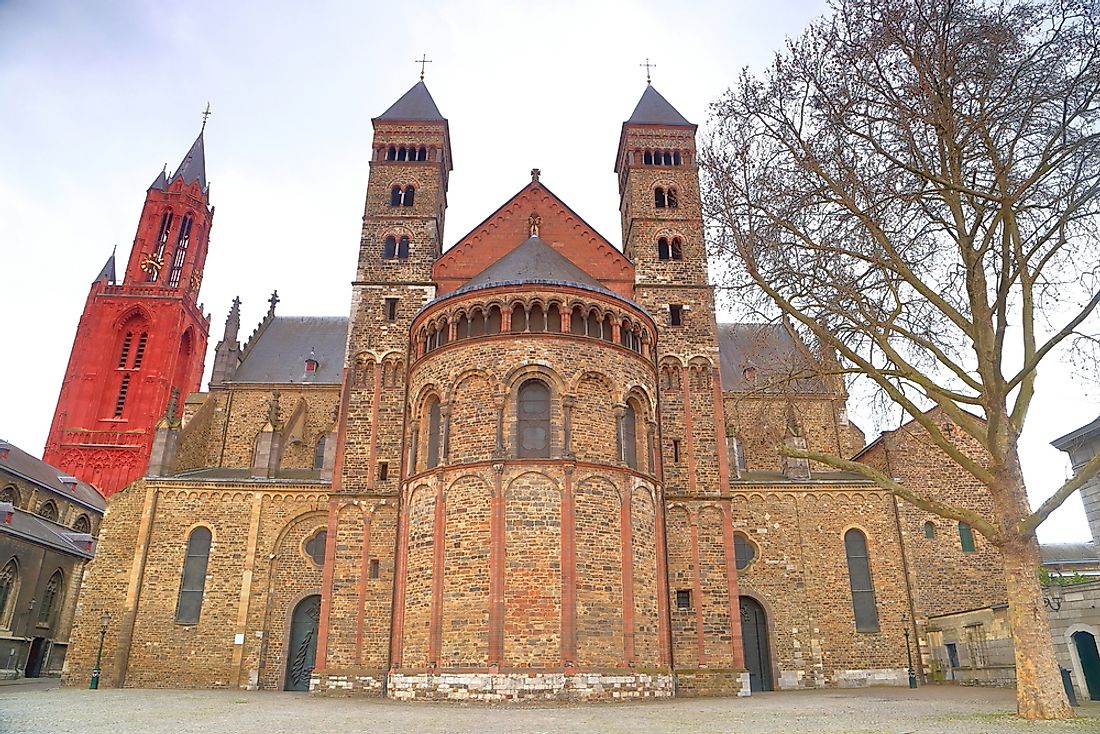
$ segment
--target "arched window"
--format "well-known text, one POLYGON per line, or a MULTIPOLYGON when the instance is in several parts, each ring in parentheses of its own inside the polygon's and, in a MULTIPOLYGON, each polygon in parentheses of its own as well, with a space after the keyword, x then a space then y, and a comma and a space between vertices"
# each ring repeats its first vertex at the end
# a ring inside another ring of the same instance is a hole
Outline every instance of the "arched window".
POLYGON ((525 331, 527 327, 527 314, 523 304, 516 304, 513 309, 511 320, 510 331, 513 333, 521 333, 525 331))
POLYGON ((664 189, 660 187, 656 188, 654 193, 655 205, 656 208, 666 208, 666 194, 664 189))
POLYGON ((631 340, 631 326, 629 320, 623 319, 620 324, 620 344, 629 348, 631 340))
POLYGON ((189 535, 181 580, 175 619, 178 624, 197 624, 200 616, 212 538, 211 532, 208 528, 200 526, 195 528, 189 535))
POLYGON ((623 462, 630 468, 637 469, 637 415, 633 403, 627 402, 622 419, 622 433, 621 437, 623 462))
POLYGON ((599 315, 594 311, 589 313, 587 321, 587 335, 591 337, 600 338, 601 334, 601 321, 599 315))
POLYGON ((449 319, 444 318, 439 326, 439 330, 437 333, 437 346, 442 346, 447 344, 449 339, 449 319))
POLYGON ((673 164, 677 166, 682 165, 682 158, 681 153, 678 151, 673 153, 673 164))
POLYGON ((19 497, 15 487, 10 485, 0 490, 0 503, 9 503, 18 508, 19 502, 19 497))
POLYGON ((670 247, 670 256, 672 260, 683 260, 683 253, 682 242, 680 238, 677 237, 672 239, 670 247))
POLYGON ((414 199, 415 191, 414 187, 410 185, 406 187, 405 192, 404 190, 403 205, 406 207, 410 207, 414 205, 414 199))
POLYGON ((551 304, 546 311, 546 329, 548 332, 561 333, 561 316, 558 304, 551 304))
POLYGON ((468 338, 470 335, 470 323, 467 315, 464 313, 459 316, 456 326, 456 339, 460 340, 468 338))
POLYGON ((470 337, 476 337, 484 335, 485 331, 485 320, 484 313, 479 309, 475 309, 471 315, 470 324, 470 337))
POLYGON ((850 583, 856 630, 862 632, 876 632, 880 629, 869 560, 869 555, 866 537, 859 529, 849 529, 844 536, 844 540, 850 583))
POLYGON ((398 240, 397 257, 400 259, 407 259, 409 256, 409 250, 410 240, 408 236, 403 236, 398 240))
POLYGON ((39 609, 38 624, 47 626, 51 625, 56 610, 60 605, 60 600, 62 592, 63 576, 61 570, 59 569, 52 574, 45 587, 42 594, 42 601, 39 609))
POLYGON ((966 523, 960 522, 958 526, 958 532, 962 551, 968 553, 975 552, 976 548, 972 528, 966 523))
POLYGON ((425 146, 421 146, 418 151, 417 160, 419 161, 423 161, 427 160, 427 150, 425 146))
POLYGON ((396 185, 391 188, 390 207, 397 207, 401 206, 402 200, 402 189, 396 185))
POLYGON ((431 397, 428 407, 427 458, 427 468, 433 468, 439 465, 440 459, 442 418, 440 401, 435 397, 431 397))
POLYGON ((664 151, 662 154, 663 165, 672 165, 673 161, 672 155, 670 151, 664 151))
POLYGON ((501 332, 502 316, 500 308, 494 305, 489 310, 486 322, 486 334, 497 334, 501 332))
POLYGON ((536 333, 545 331, 545 315, 541 305, 535 304, 531 307, 528 322, 529 332, 536 333))
POLYGON ((936 530, 935 525, 932 521, 926 521, 923 525, 923 532, 924 538, 929 539, 934 539, 936 530))
POLYGON ((90 521, 87 515, 81 514, 75 521, 73 525, 73 531, 77 533, 90 533, 91 527, 90 521))
POLYGON ((327 438, 327 434, 322 434, 318 440, 315 446, 313 458, 313 469, 316 470, 324 469, 327 438))
POLYGON ((192 214, 187 214, 182 220, 177 239, 177 243, 174 254, 169 277, 169 287, 174 287, 178 286, 189 243, 191 228, 192 230, 192 214))
POLYGON ((19 578, 18 567, 13 557, 0 571, 0 628, 11 629, 11 621, 19 590, 19 578))
POLYGON ((387 236, 384 241, 383 254, 383 259, 392 259, 396 257, 397 245, 397 239, 393 236, 387 236))
POLYGON ((671 253, 669 242, 667 238, 662 237, 658 239, 658 252, 659 260, 666 261, 670 259, 671 253))
POLYGON ((756 547, 743 532, 734 532, 734 545, 735 565, 738 570, 743 570, 749 566, 755 559, 757 554, 756 547))
POLYGON ((133 331, 127 331, 124 336, 121 346, 119 359, 117 367, 121 368, 125 368, 129 355, 132 344, 133 336, 133 331))
POLYGON ((398 149, 397 161, 403 161, 407 160, 407 151, 406 147, 402 146, 398 149))
POLYGON ((666 193, 666 202, 668 208, 678 208, 678 194, 676 188, 670 186, 666 193))
POLYGON ((609 342, 613 340, 613 326, 611 316, 605 316, 602 326, 602 331, 601 338, 604 340, 609 342))
POLYGON ((648 165, 652 165, 654 161, 652 152, 647 150, 643 155, 643 164, 648 165))
POLYGON ((59 511, 57 505, 51 500, 47 500, 40 505, 37 514, 43 518, 50 521, 57 522, 59 517, 59 511))
POLYGON ((539 379, 529 379, 521 385, 518 392, 517 409, 517 453, 520 458, 548 458, 550 454, 550 388, 539 379))
POLYGON ((386 160, 392 161, 396 159, 396 150, 395 146, 389 146, 386 156, 386 160))
POLYGON ((586 318, 581 306, 575 306, 572 311, 571 316, 570 333, 577 335, 584 335, 586 331, 586 318))

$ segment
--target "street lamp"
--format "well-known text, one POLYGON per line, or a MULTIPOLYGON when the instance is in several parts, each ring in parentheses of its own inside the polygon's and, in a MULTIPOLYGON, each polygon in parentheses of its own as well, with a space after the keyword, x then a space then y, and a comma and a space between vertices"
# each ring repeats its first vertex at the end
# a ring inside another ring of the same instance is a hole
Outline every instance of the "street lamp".
POLYGON ((1062 606, 1063 598, 1061 586, 1058 581, 1053 580, 1050 586, 1043 595, 1044 606, 1054 612, 1059 612, 1062 606))
POLYGON ((908 679, 908 684, 909 688, 914 689, 917 687, 917 683, 914 669, 910 639, 910 630, 907 615, 903 615, 902 619, 903 625, 903 632, 905 637, 906 645, 908 668, 907 667, 908 679))
POLYGON ((88 688, 93 690, 98 689, 101 675, 101 661, 105 637, 107 630, 109 618, 109 613, 105 610, 100 617, 100 636, 96 659, 88 688))

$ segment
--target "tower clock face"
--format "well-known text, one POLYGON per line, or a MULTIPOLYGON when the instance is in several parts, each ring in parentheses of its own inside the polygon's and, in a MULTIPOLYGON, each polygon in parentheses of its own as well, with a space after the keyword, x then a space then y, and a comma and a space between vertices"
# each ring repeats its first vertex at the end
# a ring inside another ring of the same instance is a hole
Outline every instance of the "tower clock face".
POLYGON ((144 273, 157 274, 163 266, 163 260, 155 254, 145 254, 140 263, 140 268, 144 273))

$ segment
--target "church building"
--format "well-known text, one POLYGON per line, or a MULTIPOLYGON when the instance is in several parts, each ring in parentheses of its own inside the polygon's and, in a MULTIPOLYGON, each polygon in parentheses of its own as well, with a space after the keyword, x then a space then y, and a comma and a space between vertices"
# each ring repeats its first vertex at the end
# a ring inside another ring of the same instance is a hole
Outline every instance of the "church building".
POLYGON ((919 676, 925 609, 1003 602, 996 552, 978 539, 957 553, 920 534, 932 518, 860 477, 780 455, 785 443, 924 470, 930 492, 942 485, 980 507, 985 495, 946 476, 910 429, 865 448, 863 434, 847 420, 845 386, 823 368, 830 362, 782 324, 718 323, 708 276, 694 126, 650 85, 622 127, 614 167, 620 190, 621 247, 605 238, 550 189, 538 170, 477 226, 444 251, 444 224, 452 167, 450 128, 422 80, 373 121, 374 137, 357 267, 347 317, 296 317, 277 314, 278 295, 254 333, 241 340, 239 302, 234 302, 214 354, 209 390, 198 392, 208 323, 195 306, 212 218, 201 134, 177 172, 159 176, 150 189, 122 284, 106 273, 93 285, 55 419, 46 458, 111 492, 95 559, 89 567, 66 665, 69 682, 87 680, 106 615, 102 686, 286 689, 426 700, 600 699, 737 693, 784 688, 907 683, 907 642, 919 676), (956 595, 944 560, 967 582, 956 595))

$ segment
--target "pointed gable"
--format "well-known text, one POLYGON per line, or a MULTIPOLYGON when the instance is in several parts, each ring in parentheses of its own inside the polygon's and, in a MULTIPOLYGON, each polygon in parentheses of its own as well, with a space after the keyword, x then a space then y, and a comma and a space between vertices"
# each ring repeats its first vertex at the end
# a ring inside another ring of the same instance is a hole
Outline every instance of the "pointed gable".
MULTIPOLYGON (((503 265, 508 255, 526 244, 526 249, 511 260, 510 268, 524 261, 521 256, 544 247, 602 287, 626 298, 633 298, 634 265, 620 252, 540 182, 536 180, 526 186, 439 258, 433 266, 433 280, 437 283, 439 296, 455 290, 488 271, 496 263, 503 265), (539 218, 537 239, 531 237, 531 216, 539 218), (528 244, 533 238, 541 247, 528 244)), ((565 279, 576 281, 580 277, 573 271, 569 271, 574 277, 565 279)), ((558 264, 564 272, 566 266, 558 264)))
POLYGON ((625 124, 634 124, 680 126, 695 126, 688 121, 651 85, 648 85, 631 116, 625 124))
POLYGON ((445 121, 437 106, 423 81, 419 81, 375 120, 396 121, 445 121))

